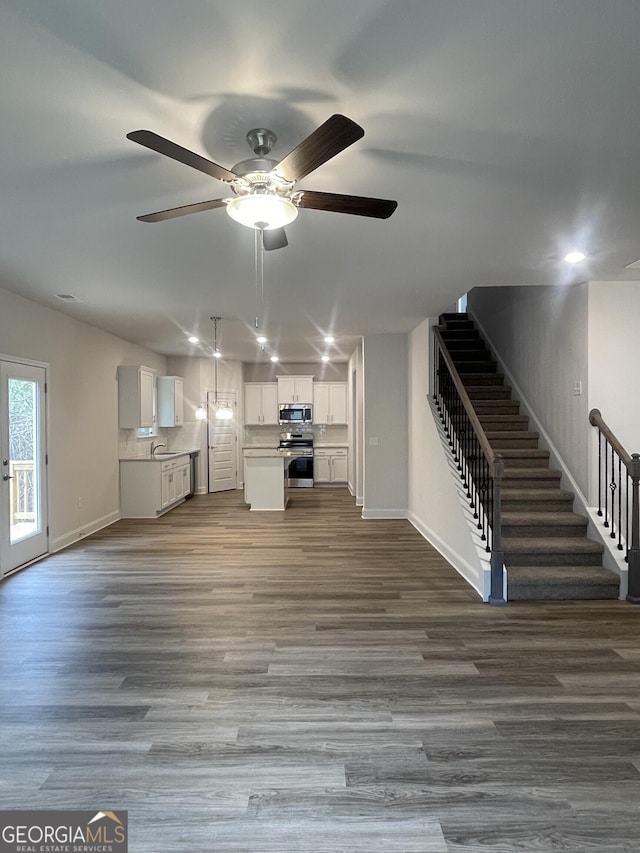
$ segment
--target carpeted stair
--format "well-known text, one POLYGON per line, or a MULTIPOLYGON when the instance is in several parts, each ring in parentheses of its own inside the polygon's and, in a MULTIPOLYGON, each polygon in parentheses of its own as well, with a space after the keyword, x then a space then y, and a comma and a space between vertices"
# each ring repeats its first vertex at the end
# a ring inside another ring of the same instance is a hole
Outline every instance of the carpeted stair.
POLYGON ((444 314, 439 317, 442 336, 491 446, 504 457, 505 469, 502 494, 502 531, 509 600, 540 599, 616 599, 619 594, 619 577, 602 566, 603 546, 587 538, 587 519, 573 512, 574 493, 562 489, 560 472, 550 468, 548 451, 538 448, 539 433, 529 430, 528 418, 519 412, 519 402, 512 399, 511 388, 505 385, 496 363, 467 314, 444 314))

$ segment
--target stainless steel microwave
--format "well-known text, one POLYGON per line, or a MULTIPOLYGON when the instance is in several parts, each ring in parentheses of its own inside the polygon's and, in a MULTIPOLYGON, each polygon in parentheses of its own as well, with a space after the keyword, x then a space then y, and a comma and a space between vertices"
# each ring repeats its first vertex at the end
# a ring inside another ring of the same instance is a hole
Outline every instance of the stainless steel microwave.
POLYGON ((291 404, 279 404, 279 423, 282 425, 291 425, 312 424, 312 404, 303 404, 293 403, 291 404))

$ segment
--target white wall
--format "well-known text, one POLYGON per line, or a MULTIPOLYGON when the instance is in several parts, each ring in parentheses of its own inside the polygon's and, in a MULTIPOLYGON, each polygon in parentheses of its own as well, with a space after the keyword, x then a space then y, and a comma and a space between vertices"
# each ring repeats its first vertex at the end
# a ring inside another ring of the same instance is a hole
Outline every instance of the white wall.
POLYGON ((469 523, 463 512, 454 474, 449 465, 428 401, 431 350, 429 333, 430 321, 426 319, 408 337, 408 495, 409 519, 428 541, 484 596, 486 592, 485 566, 481 562, 469 523))
POLYGON ((0 289, 0 354, 42 362, 50 364, 48 398, 49 415, 48 424, 50 540, 54 550, 67 544, 119 517, 119 469, 118 460, 119 434, 117 414, 117 366, 128 364, 143 364, 166 374, 166 360, 160 356, 58 312, 0 289), (78 506, 78 497, 82 497, 82 508, 78 506))
POLYGON ((407 335, 403 334, 366 335, 363 340, 364 408, 364 439, 363 518, 386 517, 406 517, 408 510, 407 471, 408 461, 408 437, 406 416, 408 400, 407 393, 407 335))
POLYGON ((356 506, 362 506, 363 502, 364 437, 364 398, 363 394, 364 380, 362 362, 362 340, 356 348, 350 358, 348 366, 348 387, 350 418, 349 487, 356 500, 356 506))
MULTIPOLYGON (((599 408, 605 421, 629 453, 640 452, 640 372, 635 364, 639 342, 638 321, 640 314, 640 288, 637 282, 609 282, 591 281, 588 286, 588 335, 589 369, 588 408, 599 408)), ((592 463, 591 505, 597 504, 596 465, 592 463)), ((596 451, 596 430, 591 427, 591 436, 594 452, 593 461, 596 451)))
POLYGON ((582 493, 588 493, 588 466, 590 435, 588 393, 590 360, 588 353, 588 285, 476 288, 468 294, 468 309, 486 333, 487 343, 510 374, 515 385, 514 394, 539 420, 552 442, 551 450, 556 450, 582 493), (581 381, 583 392, 581 396, 574 395, 574 386, 581 381))

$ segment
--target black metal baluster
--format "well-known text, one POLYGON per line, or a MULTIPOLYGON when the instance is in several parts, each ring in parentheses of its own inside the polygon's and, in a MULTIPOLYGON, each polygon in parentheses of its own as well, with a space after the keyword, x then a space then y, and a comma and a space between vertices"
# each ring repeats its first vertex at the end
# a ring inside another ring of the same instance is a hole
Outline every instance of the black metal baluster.
POLYGON ((616 536, 615 531, 615 495, 617 487, 615 480, 615 468, 614 449, 611 445, 611 480, 609 487, 611 494, 611 529, 610 538, 614 540, 616 536))
POLYGON ((629 563, 629 549, 630 545, 629 534, 629 524, 630 520, 629 503, 630 487, 631 477, 627 468, 626 481, 626 528, 625 537, 626 545, 625 562, 629 563))
POLYGON ((608 511, 608 490, 607 486, 608 482, 608 439, 605 444, 604 461, 604 480, 603 489, 605 500, 604 527, 609 528, 608 511))

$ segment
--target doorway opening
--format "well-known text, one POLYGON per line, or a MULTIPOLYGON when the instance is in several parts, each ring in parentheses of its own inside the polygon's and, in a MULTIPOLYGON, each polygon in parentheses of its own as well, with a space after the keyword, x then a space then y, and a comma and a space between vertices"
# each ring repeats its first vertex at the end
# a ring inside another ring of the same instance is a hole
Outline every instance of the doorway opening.
POLYGON ((46 367, 3 359, 0 363, 0 451, 2 478, 0 482, 0 577, 5 575, 29 563, 48 552, 47 486, 46 471, 46 367))
POLYGON ((229 405, 233 414, 233 418, 220 420, 216 418, 216 392, 207 392, 207 403, 208 493, 237 489, 237 398, 235 392, 225 392, 217 394, 219 400, 222 396, 229 405))

